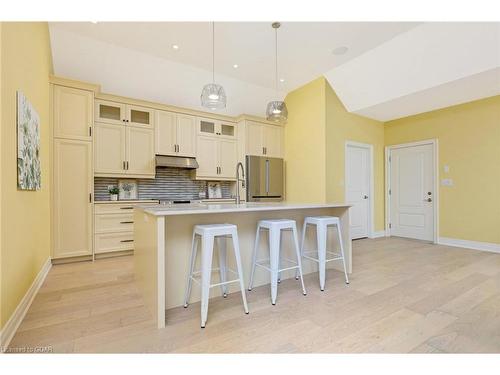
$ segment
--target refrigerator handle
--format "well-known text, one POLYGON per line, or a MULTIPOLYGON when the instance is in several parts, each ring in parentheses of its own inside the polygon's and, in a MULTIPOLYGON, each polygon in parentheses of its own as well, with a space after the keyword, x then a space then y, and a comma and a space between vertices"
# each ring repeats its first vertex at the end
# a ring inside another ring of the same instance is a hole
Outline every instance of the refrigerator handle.
POLYGON ((269 160, 266 160, 266 194, 269 194, 269 160))

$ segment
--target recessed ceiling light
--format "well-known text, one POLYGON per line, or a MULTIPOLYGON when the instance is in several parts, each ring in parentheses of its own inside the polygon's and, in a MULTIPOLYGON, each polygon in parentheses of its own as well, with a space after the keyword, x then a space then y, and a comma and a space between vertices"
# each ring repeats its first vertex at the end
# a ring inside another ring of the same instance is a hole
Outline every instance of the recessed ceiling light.
POLYGON ((285 79, 284 78, 280 78, 280 80, 279 81, 283 83, 284 81, 285 83, 285 79))
POLYGON ((176 44, 173 44, 172 47, 174 50, 178 50, 179 48, 180 47, 176 44))
POLYGON ((344 46, 341 46, 336 48, 331 52, 335 55, 341 55, 345 54, 348 50, 348 47, 344 46))
POLYGON ((233 67, 234 69, 235 67, 235 69, 239 67, 239 65, 238 64, 234 64, 233 67))

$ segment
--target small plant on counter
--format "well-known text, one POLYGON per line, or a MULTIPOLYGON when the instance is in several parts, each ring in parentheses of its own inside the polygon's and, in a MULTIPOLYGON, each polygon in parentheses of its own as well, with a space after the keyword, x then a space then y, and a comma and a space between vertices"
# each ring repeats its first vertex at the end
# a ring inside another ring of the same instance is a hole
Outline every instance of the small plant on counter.
POLYGON ((110 200, 115 201, 119 200, 118 199, 119 190, 118 187, 112 187, 108 189, 108 191, 110 195, 110 200))

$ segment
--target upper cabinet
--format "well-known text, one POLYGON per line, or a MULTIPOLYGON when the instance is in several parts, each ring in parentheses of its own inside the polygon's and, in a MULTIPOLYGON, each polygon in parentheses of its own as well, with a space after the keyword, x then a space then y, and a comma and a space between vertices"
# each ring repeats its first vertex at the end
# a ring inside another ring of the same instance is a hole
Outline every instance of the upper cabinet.
POLYGON ((165 111, 156 111, 155 128, 155 136, 156 140, 155 149, 155 153, 161 155, 192 157, 196 157, 196 118, 193 116, 165 111))
POLYGON ((274 157, 282 157, 282 148, 283 130, 281 126, 246 120, 245 127, 245 155, 252 155, 274 157))
POLYGON ((116 102, 101 100, 95 100, 95 121, 98 122, 118 125, 121 124, 144 127, 153 127, 154 123, 154 110, 149 108, 139 106, 124 104, 116 102))
POLYGON ((92 140, 93 112, 93 105, 94 93, 90 91, 69 87, 53 85, 53 115, 54 137, 59 138, 74 139, 88 141, 92 140))
POLYGON ((211 136, 210 135, 228 139, 237 139, 236 123, 228 122, 223 121, 204 118, 198 118, 198 133, 201 135, 211 136))

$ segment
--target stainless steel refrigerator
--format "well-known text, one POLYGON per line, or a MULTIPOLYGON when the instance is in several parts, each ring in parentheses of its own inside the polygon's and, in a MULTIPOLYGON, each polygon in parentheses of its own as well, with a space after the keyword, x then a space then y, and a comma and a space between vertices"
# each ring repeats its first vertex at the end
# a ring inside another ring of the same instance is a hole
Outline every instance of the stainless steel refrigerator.
POLYGON ((246 156, 246 181, 247 185, 246 194, 246 202, 265 201, 279 201, 283 200, 284 194, 284 170, 283 159, 279 158, 274 158, 254 156, 246 156))

